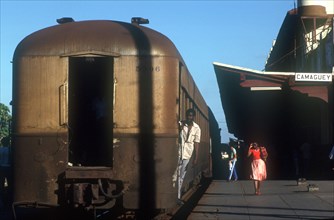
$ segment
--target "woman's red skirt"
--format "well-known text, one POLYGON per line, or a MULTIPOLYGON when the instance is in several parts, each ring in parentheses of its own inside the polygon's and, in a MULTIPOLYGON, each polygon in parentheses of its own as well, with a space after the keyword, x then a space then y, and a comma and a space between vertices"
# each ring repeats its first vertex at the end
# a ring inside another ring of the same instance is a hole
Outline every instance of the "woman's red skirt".
POLYGON ((257 159, 252 161, 251 166, 252 170, 251 179, 256 180, 257 180, 261 181, 266 179, 267 178, 266 167, 266 166, 265 162, 261 159, 257 159))

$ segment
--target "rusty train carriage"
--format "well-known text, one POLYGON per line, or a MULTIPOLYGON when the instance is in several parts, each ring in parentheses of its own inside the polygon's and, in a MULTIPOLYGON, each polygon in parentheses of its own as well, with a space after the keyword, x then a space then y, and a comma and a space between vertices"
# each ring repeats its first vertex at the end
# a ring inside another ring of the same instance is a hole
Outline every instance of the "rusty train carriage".
POLYGON ((94 21, 68 22, 40 30, 26 37, 16 48, 13 61, 13 138, 14 160, 14 202, 19 203, 23 201, 44 203, 65 206, 78 206, 111 208, 115 203, 115 198, 121 198, 124 207, 130 209, 167 209, 174 206, 177 198, 177 188, 173 187, 172 176, 177 165, 178 145, 178 121, 184 119, 186 108, 193 107, 197 112, 196 120, 202 128, 202 139, 198 166, 190 169, 185 179, 184 192, 188 191, 193 185, 198 183, 203 173, 211 174, 210 157, 209 110, 195 83, 173 43, 163 35, 153 30, 139 25, 106 20, 94 21), (91 196, 86 200, 88 188, 91 196))

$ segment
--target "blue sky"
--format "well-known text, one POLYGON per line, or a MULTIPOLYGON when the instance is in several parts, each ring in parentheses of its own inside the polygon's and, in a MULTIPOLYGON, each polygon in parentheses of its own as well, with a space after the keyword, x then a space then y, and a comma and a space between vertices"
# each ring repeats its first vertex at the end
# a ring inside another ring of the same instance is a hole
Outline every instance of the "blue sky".
POLYGON ((105 19, 130 22, 132 17, 143 17, 149 19, 150 23, 146 26, 160 32, 173 41, 181 54, 197 85, 216 117, 222 130, 222 141, 227 142, 230 136, 227 131, 224 113, 221 105, 220 96, 212 62, 219 62, 259 70, 263 69, 273 41, 276 37, 288 10, 293 9, 295 0, 264 0, 258 1, 248 0, 240 1, 236 0, 196 1, 86 1, 12 1, 1 0, 1 23, 0 28, 1 42, 0 102, 8 106, 12 96, 12 66, 11 62, 16 47, 23 38, 36 31, 50 26, 57 25, 56 19, 63 17, 72 17, 75 21, 105 19))

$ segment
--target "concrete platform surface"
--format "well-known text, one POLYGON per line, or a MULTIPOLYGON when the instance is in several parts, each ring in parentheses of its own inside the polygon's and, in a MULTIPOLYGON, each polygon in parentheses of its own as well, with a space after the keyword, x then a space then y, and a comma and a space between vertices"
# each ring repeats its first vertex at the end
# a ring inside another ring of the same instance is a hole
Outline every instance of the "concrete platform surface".
POLYGON ((228 182, 224 180, 213 180, 199 200, 195 207, 188 216, 187 220, 229 220, 252 219, 256 220, 285 219, 334 219, 334 181, 314 181, 310 180, 303 184, 298 185, 297 181, 287 180, 269 180, 262 182, 261 189, 261 195, 255 195, 253 181, 249 180, 236 181, 228 182), (309 186, 316 186, 314 191, 309 191, 309 186))

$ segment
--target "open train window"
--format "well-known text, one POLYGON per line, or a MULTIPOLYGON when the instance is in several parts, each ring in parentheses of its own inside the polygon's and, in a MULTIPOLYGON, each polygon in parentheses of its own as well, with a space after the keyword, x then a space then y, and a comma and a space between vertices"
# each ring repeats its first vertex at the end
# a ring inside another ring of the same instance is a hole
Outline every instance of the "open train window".
POLYGON ((113 92, 113 61, 112 57, 69 57, 69 67, 68 108, 69 138, 70 142, 69 147, 69 161, 75 165, 90 166, 112 166, 112 131, 113 118, 112 114, 113 92))

